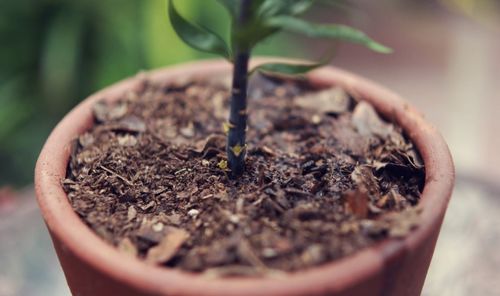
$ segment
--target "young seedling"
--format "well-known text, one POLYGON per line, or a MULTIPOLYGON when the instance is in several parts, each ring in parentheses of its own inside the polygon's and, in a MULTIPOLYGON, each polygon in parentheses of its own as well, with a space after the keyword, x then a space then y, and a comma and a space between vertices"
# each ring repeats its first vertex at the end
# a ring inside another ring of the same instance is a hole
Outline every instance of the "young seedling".
POLYGON ((244 172, 245 165, 247 117, 249 113, 247 109, 247 85, 249 74, 259 71, 289 75, 302 74, 323 65, 328 61, 304 64, 273 63, 263 64, 249 71, 249 62, 252 49, 262 40, 281 31, 296 33, 315 38, 326 38, 360 44, 374 51, 382 53, 390 53, 390 49, 374 41, 360 31, 344 25, 332 24, 314 24, 299 18, 317 2, 336 2, 325 0, 207 0, 219 4, 226 9, 231 19, 230 37, 225 38, 202 25, 188 20, 180 15, 174 4, 175 0, 168 0, 168 12, 171 24, 178 36, 188 45, 198 50, 222 56, 234 65, 230 105, 229 119, 225 126, 227 137, 226 149, 229 169, 232 177, 237 178, 244 172))

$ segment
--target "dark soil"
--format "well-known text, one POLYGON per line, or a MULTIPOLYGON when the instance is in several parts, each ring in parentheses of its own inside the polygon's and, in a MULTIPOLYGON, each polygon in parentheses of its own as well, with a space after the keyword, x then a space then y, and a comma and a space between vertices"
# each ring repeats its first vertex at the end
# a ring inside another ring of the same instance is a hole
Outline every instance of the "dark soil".
POLYGON ((138 256, 151 264, 159 264, 191 271, 203 271, 216 275, 244 274, 253 275, 281 271, 293 271, 325 263, 347 255, 387 237, 402 237, 418 225, 418 202, 424 179, 424 168, 414 148, 397 127, 380 119, 372 107, 366 103, 359 103, 340 89, 313 90, 303 83, 276 80, 258 76, 251 87, 246 173, 238 180, 230 180, 226 166, 224 124, 227 114, 229 92, 223 79, 159 85, 144 80, 144 89, 138 93, 129 93, 116 104, 98 103, 94 110, 96 125, 76 141, 67 176, 63 183, 72 205, 83 221, 105 240, 127 253, 138 256))

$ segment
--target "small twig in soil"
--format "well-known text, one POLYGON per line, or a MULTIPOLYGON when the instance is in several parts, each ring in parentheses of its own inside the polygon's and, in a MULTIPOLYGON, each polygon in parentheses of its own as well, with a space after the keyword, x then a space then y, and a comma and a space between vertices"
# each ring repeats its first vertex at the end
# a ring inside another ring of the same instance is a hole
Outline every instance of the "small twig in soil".
POLYGON ((131 186, 135 186, 135 184, 134 184, 130 181, 124 177, 108 168, 102 165, 98 166, 105 171, 115 176, 123 181, 128 185, 131 186))
POLYGON ((285 188, 284 191, 289 194, 296 195, 302 197, 313 197, 314 195, 308 192, 297 189, 291 188, 285 188))
POLYGON ((188 170, 187 168, 183 168, 179 170, 174 173, 174 175, 178 175, 188 170))

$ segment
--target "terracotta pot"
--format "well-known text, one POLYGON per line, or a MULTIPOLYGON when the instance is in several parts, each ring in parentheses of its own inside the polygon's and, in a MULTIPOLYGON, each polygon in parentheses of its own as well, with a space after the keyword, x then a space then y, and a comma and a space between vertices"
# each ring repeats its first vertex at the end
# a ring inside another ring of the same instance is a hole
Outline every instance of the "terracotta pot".
MULTIPOLYGON (((136 77, 125 80, 101 91, 88 98, 70 112, 55 128, 48 139, 38 159, 35 175, 36 192, 39 204, 72 293, 78 295, 286 295, 419 295, 422 288, 448 202, 450 198, 454 181, 454 168, 448 148, 438 131, 423 119, 419 113, 394 93, 371 82, 342 70, 327 67, 311 73, 308 79, 319 85, 339 85, 355 96, 373 104, 380 113, 402 126, 407 134, 416 145, 422 156, 426 167, 426 181, 420 204, 423 208, 420 227, 403 240, 388 239, 338 261, 278 278, 250 278, 238 277, 222 279, 213 279, 172 269, 149 266, 139 260, 121 253, 101 239, 79 219, 71 207, 61 185, 61 181, 65 175, 71 147, 70 142, 93 125, 91 106, 101 99, 116 100, 128 91, 137 90, 143 86, 142 80, 136 77)), ((205 61, 154 71, 148 74, 151 79, 164 82, 188 76, 211 76, 230 72, 230 65, 223 61, 205 61)))

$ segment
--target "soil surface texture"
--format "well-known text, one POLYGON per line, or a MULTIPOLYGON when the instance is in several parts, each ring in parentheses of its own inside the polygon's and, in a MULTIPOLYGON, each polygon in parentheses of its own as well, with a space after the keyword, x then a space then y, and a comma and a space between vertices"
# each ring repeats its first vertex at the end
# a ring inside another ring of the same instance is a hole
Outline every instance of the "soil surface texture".
POLYGON ((416 150, 399 128, 379 117, 372 106, 338 88, 313 89, 304 82, 256 76, 250 85, 249 98, 249 120, 246 171, 237 181, 229 178, 225 153, 225 124, 228 114, 229 94, 227 79, 185 80, 163 84, 154 83, 144 77, 141 91, 128 93, 113 105, 101 102, 94 106, 95 126, 76 140, 63 186, 74 209, 81 219, 101 237, 124 252, 141 258, 147 263, 218 276, 241 275, 264 275, 299 270, 326 263, 350 254, 388 237, 402 237, 418 226, 419 214, 418 202, 425 178, 423 164, 416 150))

